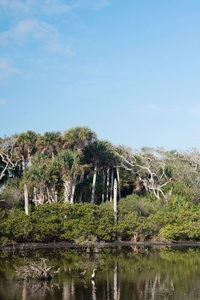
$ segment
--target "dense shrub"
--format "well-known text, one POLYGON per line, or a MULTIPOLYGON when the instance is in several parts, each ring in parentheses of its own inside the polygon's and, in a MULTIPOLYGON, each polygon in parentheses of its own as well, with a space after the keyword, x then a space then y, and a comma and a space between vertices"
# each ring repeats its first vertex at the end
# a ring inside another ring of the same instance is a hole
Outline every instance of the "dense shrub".
POLYGON ((82 204, 76 204, 72 206, 72 210, 70 214, 66 215, 63 226, 63 234, 61 235, 61 239, 69 241, 72 241, 76 239, 81 236, 86 239, 89 236, 97 236, 98 239, 105 240, 112 240, 114 233, 113 211, 112 207, 105 206, 101 205, 100 206, 94 205, 87 203, 82 204))
POLYGON ((200 212, 193 212, 192 210, 184 211, 186 210, 183 210, 179 211, 179 214, 176 214, 176 217, 173 223, 169 223, 164 226, 161 229, 159 234, 165 239, 168 240, 200 240, 200 212))
POLYGON ((31 240, 37 242, 44 242, 59 241, 60 232, 62 231, 63 222, 63 218, 61 213, 60 212, 60 206, 59 204, 55 204, 47 205, 49 204, 45 204, 41 206, 37 206, 34 210, 30 215, 30 218, 32 226, 32 230, 29 235, 29 240, 31 240))
POLYGON ((1 221, 0 225, 0 229, 1 239, 4 237, 11 241, 20 242, 28 241, 28 237, 30 232, 31 232, 32 226, 30 220, 30 218, 24 214, 24 212, 19 209, 15 208, 12 208, 8 213, 4 215, 4 219, 1 221))
POLYGON ((149 198, 140 197, 134 194, 124 199, 121 199, 118 205, 118 219, 117 224, 114 223, 113 210, 113 203, 107 202, 100 205, 93 205, 89 203, 84 203, 72 205, 67 203, 61 204, 57 203, 51 204, 46 204, 31 208, 28 217, 22 209, 16 207, 9 210, 0 210, 0 236, 1 244, 5 244, 9 241, 16 242, 51 242, 66 241, 70 242, 77 241, 84 243, 90 240, 95 241, 102 240, 106 241, 121 240, 139 240, 141 241, 151 239, 174 240, 200 240, 200 206, 189 201, 184 197, 180 195, 173 196, 167 204, 160 203, 149 198))
POLYGON ((113 212, 113 208, 112 203, 107 202, 109 203, 104 203, 99 206, 99 212, 98 227, 96 233, 97 237, 99 240, 110 241, 115 239, 116 237, 116 227, 114 223, 113 212))

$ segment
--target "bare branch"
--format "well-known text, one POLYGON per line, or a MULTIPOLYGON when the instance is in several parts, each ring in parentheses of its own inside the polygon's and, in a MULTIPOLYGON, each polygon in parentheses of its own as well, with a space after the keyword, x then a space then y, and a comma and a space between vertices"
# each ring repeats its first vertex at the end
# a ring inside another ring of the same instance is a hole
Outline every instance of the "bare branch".
POLYGON ((127 158, 123 155, 120 155, 122 161, 121 166, 125 169, 139 176, 139 179, 145 188, 146 191, 150 192, 152 191, 156 197, 156 198, 160 199, 159 193, 166 199, 166 197, 162 189, 165 186, 171 182, 173 178, 168 178, 165 171, 166 164, 169 160, 169 157, 160 149, 156 150, 152 149, 144 149, 144 153, 138 153, 130 155, 130 152, 127 158), (153 152, 146 152, 151 151, 153 152))

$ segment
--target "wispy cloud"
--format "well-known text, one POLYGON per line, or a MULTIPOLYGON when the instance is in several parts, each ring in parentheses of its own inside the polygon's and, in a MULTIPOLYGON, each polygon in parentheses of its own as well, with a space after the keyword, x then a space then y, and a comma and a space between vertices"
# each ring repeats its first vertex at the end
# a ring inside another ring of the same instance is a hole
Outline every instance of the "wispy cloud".
MULTIPOLYGON (((34 47, 49 53, 56 53, 71 56, 75 54, 75 51, 68 44, 68 38, 65 33, 65 30, 60 22, 55 23, 53 25, 45 20, 49 20, 49 15, 62 14, 68 14, 78 8, 83 8, 99 10, 106 6, 110 5, 110 0, 68 0, 66 5, 66 0, 0 0, 0 17, 3 16, 9 20, 7 23, 7 30, 0 30, 0 45, 7 47, 12 47, 12 45, 23 47, 34 43, 34 47)), ((74 19, 74 14, 72 18, 74 19)))
POLYGON ((34 10, 34 1, 29 0, 27 1, 22 1, 24 2, 17 0, 0 0, 0 6, 4 11, 5 12, 13 14, 18 13, 20 12, 21 14, 28 13, 32 13, 34 10))
POLYGON ((4 12, 5 13, 9 14, 13 14, 19 17, 25 14, 31 16, 41 14, 53 15, 60 14, 64 14, 69 13, 74 10, 81 7, 90 7, 95 10, 99 10, 111 4, 111 0, 80 0, 68 1, 68 4, 66 4, 66 1, 62 0, 27 0, 23 1, 17 0, 0 0, 0 7, 4 12))
POLYGON ((27 43, 31 43, 36 40, 40 41, 39 47, 43 49, 47 52, 53 53, 57 53, 65 55, 73 55, 74 53, 71 47, 67 45, 64 41, 64 35, 58 32, 57 28, 43 21, 35 19, 27 19, 19 22, 15 27, 10 30, 0 33, 0 44, 7 44, 13 41, 19 45, 26 45, 27 43))
POLYGON ((70 5, 69 4, 65 4, 60 1, 56 0, 45 0, 44 3, 41 8, 42 9, 44 13, 49 14, 61 14, 68 13, 75 9, 81 5, 80 1, 74 1, 74 3, 70 5))
POLYGON ((13 28, 7 31, 5 31, 0 34, 0 38, 1 42, 6 42, 10 40, 14 40, 23 41, 26 39, 33 39, 31 38, 41 39, 54 36, 54 37, 59 38, 61 35, 58 33, 56 28, 42 21, 41 21, 34 19, 28 19, 20 21, 14 28, 13 28))
POLYGON ((96 10, 100 10, 105 7, 111 5, 111 1, 105 0, 95 0, 97 1, 93 1, 93 9, 96 10))
POLYGON ((11 74, 20 72, 20 70, 16 68, 13 67, 11 62, 10 62, 6 59, 0 59, 0 81, 1 81, 9 75, 11 75, 11 74))
POLYGON ((8 14, 16 14, 16 15, 20 13, 22 15, 26 14, 27 15, 35 15, 40 13, 47 14, 55 15, 56 14, 63 14, 68 13, 81 5, 81 1, 75 1, 74 0, 72 4, 67 4, 59 0, 47 0, 43 1, 37 0, 28 0, 24 1, 14 0, 0 0, 0 7, 8 14))
POLYGON ((6 59, 0 59, 0 72, 10 73, 8 74, 19 72, 19 70, 15 68, 13 68, 10 62, 6 59))
POLYGON ((0 99, 0 106, 3 105, 5 105, 7 103, 5 99, 0 99))

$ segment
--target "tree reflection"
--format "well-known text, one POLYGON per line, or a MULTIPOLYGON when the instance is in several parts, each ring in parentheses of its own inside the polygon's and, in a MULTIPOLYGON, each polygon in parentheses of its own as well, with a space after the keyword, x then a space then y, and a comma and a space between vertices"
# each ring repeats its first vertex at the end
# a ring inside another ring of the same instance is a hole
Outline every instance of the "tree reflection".
POLYGON ((166 247, 162 249, 157 247, 151 247, 148 252, 144 247, 115 248, 103 248, 97 257, 89 256, 83 251, 76 249, 59 249, 56 251, 51 251, 43 250, 34 252, 30 250, 26 252, 26 259, 22 251, 14 253, 0 252, 0 299, 14 299, 16 294, 18 298, 23 300, 30 299, 51 300, 55 299, 68 300, 90 299, 95 300, 151 300, 176 299, 187 300, 191 299, 194 300, 199 299, 200 259, 200 252, 199 248, 172 248, 166 247), (49 282, 36 280, 24 281, 15 281, 13 275, 13 265, 23 266, 27 258, 32 257, 33 261, 42 256, 48 259, 55 270, 61 269, 58 275, 49 282), (83 278, 78 277, 81 269, 87 265, 87 272, 83 278), (95 280, 91 280, 91 275, 94 269, 97 269, 95 280))

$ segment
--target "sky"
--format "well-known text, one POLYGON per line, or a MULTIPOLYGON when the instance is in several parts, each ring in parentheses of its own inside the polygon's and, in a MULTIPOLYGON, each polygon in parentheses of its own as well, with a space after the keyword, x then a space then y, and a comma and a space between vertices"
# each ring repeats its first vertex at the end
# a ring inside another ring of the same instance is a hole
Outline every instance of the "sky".
POLYGON ((0 137, 31 130, 42 134, 46 131, 58 131, 62 133, 73 126, 87 126, 97 133, 99 139, 109 140, 115 145, 124 145, 133 149, 139 149, 145 146, 154 147, 163 147, 168 150, 188 150, 194 148, 200 149, 200 0, 192 0, 87 0, 0 0, 0 137))

